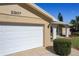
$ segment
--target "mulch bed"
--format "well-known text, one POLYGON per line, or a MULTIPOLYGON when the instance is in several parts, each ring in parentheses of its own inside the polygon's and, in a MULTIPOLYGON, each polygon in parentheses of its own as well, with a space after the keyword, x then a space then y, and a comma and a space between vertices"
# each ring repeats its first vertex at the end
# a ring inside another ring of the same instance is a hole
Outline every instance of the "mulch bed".
POLYGON ((79 48, 75 48, 73 49, 79 50, 79 48))

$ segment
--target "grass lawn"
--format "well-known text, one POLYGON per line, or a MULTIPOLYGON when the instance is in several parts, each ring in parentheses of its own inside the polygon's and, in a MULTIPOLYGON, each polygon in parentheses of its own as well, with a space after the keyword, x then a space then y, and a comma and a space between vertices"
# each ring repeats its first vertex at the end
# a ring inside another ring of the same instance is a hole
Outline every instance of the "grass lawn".
POLYGON ((73 37, 71 41, 72 43, 72 47, 77 48, 79 48, 79 36, 77 37, 73 37))

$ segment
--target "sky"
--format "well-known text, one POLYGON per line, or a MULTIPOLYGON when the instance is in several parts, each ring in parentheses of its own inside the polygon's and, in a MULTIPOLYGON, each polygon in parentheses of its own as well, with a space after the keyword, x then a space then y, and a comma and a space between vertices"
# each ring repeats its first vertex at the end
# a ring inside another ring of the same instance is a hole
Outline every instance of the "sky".
POLYGON ((75 16, 79 16, 79 3, 36 3, 36 5, 37 5, 46 11, 57 19, 58 19, 58 17, 59 11, 61 13, 63 17, 63 21, 66 23, 68 23, 73 19, 75 19, 75 16))

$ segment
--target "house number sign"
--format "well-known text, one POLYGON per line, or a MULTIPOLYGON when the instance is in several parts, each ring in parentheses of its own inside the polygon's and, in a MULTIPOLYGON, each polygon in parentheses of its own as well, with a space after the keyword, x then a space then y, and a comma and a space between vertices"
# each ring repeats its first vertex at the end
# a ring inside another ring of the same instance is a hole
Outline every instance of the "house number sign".
POLYGON ((19 11, 13 11, 12 9, 11 14, 16 15, 20 15, 22 13, 19 11))

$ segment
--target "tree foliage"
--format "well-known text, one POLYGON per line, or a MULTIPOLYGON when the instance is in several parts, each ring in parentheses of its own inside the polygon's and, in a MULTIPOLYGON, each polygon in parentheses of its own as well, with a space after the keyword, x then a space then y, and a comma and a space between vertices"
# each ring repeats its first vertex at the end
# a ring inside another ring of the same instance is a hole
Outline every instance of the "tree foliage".
POLYGON ((63 17, 60 12, 58 15, 58 20, 63 22, 63 17))
POLYGON ((76 16, 74 20, 73 18, 70 22, 70 24, 73 24, 73 28, 74 27, 76 31, 79 30, 79 16, 76 16))
POLYGON ((70 24, 71 24, 75 25, 76 23, 76 22, 73 18, 70 22, 70 24))
POLYGON ((76 22, 79 23, 79 16, 76 16, 76 22))
MULTIPOLYGON (((60 25, 56 28, 59 28, 57 30, 57 34, 62 35, 62 26, 60 25)), ((63 17, 60 12, 58 15, 58 20, 62 22, 63 22, 63 17)))

